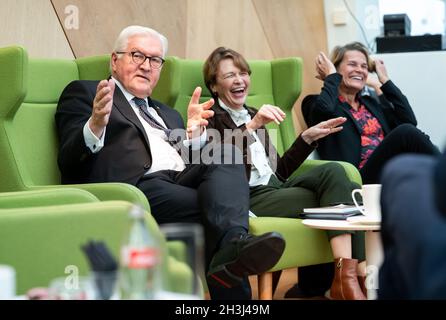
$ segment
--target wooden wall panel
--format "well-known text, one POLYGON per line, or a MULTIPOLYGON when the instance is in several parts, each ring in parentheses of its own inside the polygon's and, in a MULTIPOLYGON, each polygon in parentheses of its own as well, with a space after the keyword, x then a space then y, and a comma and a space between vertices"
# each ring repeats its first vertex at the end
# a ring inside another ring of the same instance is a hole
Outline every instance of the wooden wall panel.
POLYGON ((319 80, 315 79, 314 60, 320 50, 327 51, 327 44, 323 0, 282 0, 278 1, 264 0, 132 0, 125 1, 118 0, 52 0, 60 20, 64 22, 65 16, 64 10, 67 5, 76 5, 79 9, 79 30, 65 30, 76 57, 109 53, 119 30, 130 24, 140 24, 155 28, 168 37, 170 46, 169 55, 176 55, 184 58, 205 59, 213 49, 219 46, 228 46, 240 52, 248 59, 268 59, 292 56, 300 56, 304 59, 303 90, 295 109, 295 122, 298 132, 306 127, 300 112, 300 102, 305 95, 319 91, 322 84, 319 80))
POLYGON ((241 53, 248 59, 273 59, 273 53, 265 36, 263 29, 251 0, 227 0, 223 1, 219 0, 188 0, 187 20, 188 36, 186 54, 187 58, 205 59, 213 50, 219 46, 224 46, 229 47, 241 53))
POLYGON ((74 58, 62 28, 52 7, 50 0, 1 0, 0 7, 0 28, 1 32, 0 39, 0 47, 12 45, 20 45, 25 47, 31 57, 64 58, 74 58))
POLYGON ((164 34, 169 40, 169 55, 185 56, 186 30, 186 10, 187 2, 183 0, 134 0, 130 1, 114 0, 97 0, 93 1, 85 0, 51 0, 61 21, 65 20, 65 11, 66 6, 73 5, 77 6, 79 10, 79 29, 65 30, 76 57, 110 53, 113 47, 116 37, 123 28, 129 25, 141 25, 151 27, 164 34))
POLYGON ((262 0, 252 0, 254 4, 260 20, 275 57, 298 56, 302 57, 304 62, 303 85, 303 91, 295 107, 298 124, 296 122, 296 127, 304 128, 306 127, 301 115, 300 106, 301 101, 307 94, 312 93, 319 92, 322 85, 320 80, 315 79, 316 72, 315 71, 314 61, 317 54, 321 50, 327 53, 327 42, 323 4, 323 0, 282 0, 278 1, 262 0))

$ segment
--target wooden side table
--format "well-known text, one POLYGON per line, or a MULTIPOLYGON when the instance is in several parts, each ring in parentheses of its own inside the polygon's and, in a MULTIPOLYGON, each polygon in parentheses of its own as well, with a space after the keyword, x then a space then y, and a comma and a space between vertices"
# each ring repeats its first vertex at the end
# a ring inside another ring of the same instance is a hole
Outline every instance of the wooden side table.
POLYGON ((332 220, 310 219, 305 219, 301 222, 307 226, 313 228, 327 230, 339 230, 362 231, 366 231, 365 236, 367 275, 366 281, 367 293, 367 298, 374 301, 377 297, 377 291, 379 282, 378 279, 378 272, 383 260, 383 252, 380 234, 380 224, 361 224, 357 222, 351 222, 344 220, 332 220))

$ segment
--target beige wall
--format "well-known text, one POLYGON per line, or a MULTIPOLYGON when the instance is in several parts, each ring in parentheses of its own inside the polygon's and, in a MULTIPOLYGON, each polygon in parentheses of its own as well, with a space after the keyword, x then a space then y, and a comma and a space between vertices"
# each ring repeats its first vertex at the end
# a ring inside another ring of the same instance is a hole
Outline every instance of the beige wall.
MULTIPOLYGON (((7 31, 0 36, 1 47, 10 43, 18 43, 26 46, 32 56, 61 57, 79 57, 109 53, 119 30, 130 24, 138 24, 150 26, 166 35, 169 40, 169 54, 185 58, 203 59, 218 46, 228 46, 242 53, 247 59, 268 59, 292 56, 299 56, 304 59, 303 90, 301 98, 307 94, 319 91, 321 84, 314 77, 314 58, 320 50, 327 51, 327 41, 325 27, 323 0, 224 0, 94 0, 1 0, 0 18, 7 24, 1 29, 7 31), (68 10, 74 7, 76 12, 68 10)), ((298 116, 296 124, 299 130, 303 123, 300 119, 300 108, 295 108, 298 116)))
POLYGON ((73 54, 67 41, 62 28, 58 20, 50 1, 48 0, 0 0, 0 47, 12 45, 21 45, 25 47, 30 55, 34 57, 69 58, 73 58, 73 54))
POLYGON ((326 51, 326 43, 327 43, 323 4, 323 0, 278 0, 274 1, 266 0, 253 0, 259 17, 262 22, 266 37, 275 57, 299 56, 303 58, 304 64, 302 93, 295 105, 295 125, 297 132, 302 131, 306 126, 302 116, 300 107, 302 99, 308 94, 319 92, 321 87, 321 82, 315 78, 315 70, 314 61, 316 56, 319 51, 326 51))
POLYGON ((227 0, 223 1, 213 0, 188 0, 188 9, 187 24, 188 30, 187 53, 188 57, 199 59, 205 59, 217 46, 226 46, 238 51, 244 55, 249 59, 272 59, 274 55, 264 31, 262 22, 257 12, 253 1, 227 0))
POLYGON ((187 0, 133 0, 129 1, 117 0, 51 0, 63 25, 76 57, 81 57, 108 53, 112 50, 116 37, 123 28, 131 24, 146 25, 156 29, 167 36, 169 40, 169 54, 184 57, 187 39, 186 34, 186 10, 187 0), (68 16, 65 12, 65 8, 71 5, 78 7, 78 28, 72 28, 64 22, 68 16))

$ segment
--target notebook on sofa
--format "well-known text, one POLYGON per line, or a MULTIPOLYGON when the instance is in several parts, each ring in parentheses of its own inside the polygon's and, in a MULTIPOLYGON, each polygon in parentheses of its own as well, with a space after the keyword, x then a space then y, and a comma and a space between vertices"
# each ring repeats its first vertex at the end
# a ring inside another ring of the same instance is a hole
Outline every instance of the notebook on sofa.
MULTIPOLYGON (((358 215, 362 214, 358 207, 354 205, 339 204, 333 206, 313 208, 304 208, 302 213, 299 214, 299 217, 303 219, 318 219, 339 220, 345 220, 349 217, 358 215)), ((362 205, 360 208, 362 209, 362 205)))

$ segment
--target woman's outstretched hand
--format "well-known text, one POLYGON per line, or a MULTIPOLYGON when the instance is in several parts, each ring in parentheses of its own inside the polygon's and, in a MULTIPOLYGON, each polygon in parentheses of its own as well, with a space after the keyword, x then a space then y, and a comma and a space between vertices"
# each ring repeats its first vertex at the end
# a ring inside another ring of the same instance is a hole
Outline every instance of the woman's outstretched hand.
POLYGON ((322 122, 303 131, 301 135, 303 140, 309 145, 318 140, 324 137, 340 131, 344 128, 340 125, 347 120, 345 117, 338 117, 336 118, 330 119, 322 122))

